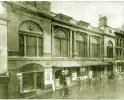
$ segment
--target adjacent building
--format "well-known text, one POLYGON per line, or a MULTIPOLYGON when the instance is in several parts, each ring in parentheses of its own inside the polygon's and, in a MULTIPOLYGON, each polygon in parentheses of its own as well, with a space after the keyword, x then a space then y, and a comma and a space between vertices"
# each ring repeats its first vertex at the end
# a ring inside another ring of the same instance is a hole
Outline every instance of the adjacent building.
POLYGON ((8 89, 8 98, 18 98, 21 96, 25 96, 28 94, 39 92, 45 92, 50 91, 61 88, 63 85, 64 80, 63 71, 67 71, 66 76, 68 86, 77 84, 80 78, 87 84, 87 82, 90 78, 94 83, 94 81, 99 82, 100 78, 105 79, 110 75, 117 72, 123 71, 123 55, 121 54, 124 50, 123 49, 123 45, 124 41, 122 35, 123 37, 123 31, 118 30, 114 28, 107 26, 107 18, 103 16, 100 16, 99 21, 99 27, 92 27, 89 23, 82 21, 75 21, 72 17, 62 14, 56 14, 51 11, 51 3, 47 1, 39 1, 35 2, 33 1, 11 2, 3 2, 4 6, 6 9, 6 16, 8 23, 6 25, 5 38, 7 34, 7 39, 5 39, 1 42, 7 43, 7 47, 8 53, 7 51, 8 57, 5 59, 8 60, 7 64, 7 69, 9 74, 8 89), (82 73, 81 69, 84 69, 82 73))
POLYGON ((115 39, 117 40, 115 40, 116 48, 115 46, 116 55, 115 59, 116 67, 116 71, 119 75, 120 73, 120 77, 123 77, 124 67, 123 68, 124 64, 124 31, 119 29, 116 29, 115 33, 116 37, 115 39))

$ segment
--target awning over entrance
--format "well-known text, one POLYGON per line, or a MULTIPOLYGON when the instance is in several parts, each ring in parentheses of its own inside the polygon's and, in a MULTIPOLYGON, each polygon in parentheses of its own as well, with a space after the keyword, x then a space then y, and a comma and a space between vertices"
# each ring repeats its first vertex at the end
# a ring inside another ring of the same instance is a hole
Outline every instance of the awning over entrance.
POLYGON ((59 63, 55 65, 52 66, 55 67, 79 67, 83 65, 81 64, 76 63, 78 62, 70 62, 72 63, 66 62, 61 62, 63 63, 59 63))

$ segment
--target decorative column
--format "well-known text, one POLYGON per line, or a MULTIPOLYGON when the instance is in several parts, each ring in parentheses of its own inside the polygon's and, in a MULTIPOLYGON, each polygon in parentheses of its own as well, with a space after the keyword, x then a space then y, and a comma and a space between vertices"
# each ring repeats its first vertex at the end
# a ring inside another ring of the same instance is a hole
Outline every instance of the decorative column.
POLYGON ((76 31, 73 31, 73 56, 75 59, 76 53, 76 31))
POLYGON ((54 57, 54 37, 55 31, 54 30, 54 26, 52 24, 51 28, 52 32, 51 30, 51 39, 52 37, 51 42, 51 46, 52 48, 51 49, 52 57, 54 57))
POLYGON ((26 49, 26 36, 24 34, 24 56, 27 56, 26 49))
POLYGON ((89 46, 89 52, 88 50, 89 54, 89 58, 91 58, 91 46, 90 48, 91 44, 90 46, 91 42, 90 44, 91 40, 91 36, 90 35, 88 36, 89 40, 88 39, 89 43, 88 42, 89 46))
POLYGON ((89 34, 87 34, 86 47, 86 53, 87 53, 86 57, 89 58, 89 50, 90 52, 89 44, 90 40, 89 42, 89 34))
POLYGON ((73 43, 72 35, 72 31, 70 29, 70 40, 69 38, 70 42, 69 40, 70 46, 69 50, 70 52, 69 55, 70 53, 70 58, 72 58, 72 41, 73 43))
POLYGON ((37 52, 36 56, 38 57, 39 50, 38 49, 38 44, 39 46, 38 41, 38 36, 36 39, 37 46, 37 50, 36 54, 37 52))

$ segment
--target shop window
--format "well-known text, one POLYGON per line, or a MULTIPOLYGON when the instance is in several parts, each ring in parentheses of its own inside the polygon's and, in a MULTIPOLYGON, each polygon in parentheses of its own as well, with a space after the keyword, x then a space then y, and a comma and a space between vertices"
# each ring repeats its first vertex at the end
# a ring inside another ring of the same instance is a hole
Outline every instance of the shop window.
POLYGON ((21 74, 23 75, 22 83, 23 82, 22 88, 24 89, 21 89, 25 92, 32 91, 30 90, 42 89, 43 84, 42 79, 43 81, 43 72, 28 72, 30 73, 25 73, 21 74))
POLYGON ((86 57, 86 42, 84 36, 83 36, 79 34, 77 34, 76 37, 76 48, 77 56, 80 57, 86 57))
POLYGON ((117 72, 121 72, 121 66, 117 66, 117 72))
POLYGON ((107 58, 113 58, 113 45, 111 41, 109 41, 107 47, 107 58))
POLYGON ((43 80, 43 72, 37 72, 36 75, 36 89, 42 89, 43 83, 42 78, 43 80))
POLYGON ((23 75, 23 91, 27 91, 26 90, 28 91, 34 89, 34 78, 33 73, 26 73, 24 74, 23 75))
POLYGON ((66 33, 67 32, 65 32, 61 30, 60 30, 56 32, 54 38, 54 51, 55 57, 67 57, 68 55, 68 37, 66 33))
POLYGON ((94 58, 98 58, 99 56, 99 50, 100 52, 99 44, 98 40, 94 37, 92 37, 92 51, 91 49, 92 53, 92 57, 94 58))

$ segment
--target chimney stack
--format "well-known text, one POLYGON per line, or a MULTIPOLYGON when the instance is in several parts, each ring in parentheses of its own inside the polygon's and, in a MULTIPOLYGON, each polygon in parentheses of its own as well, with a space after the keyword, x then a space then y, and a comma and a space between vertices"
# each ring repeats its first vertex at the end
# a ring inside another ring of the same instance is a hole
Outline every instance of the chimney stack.
POLYGON ((102 17, 100 14, 99 23, 99 27, 106 26, 107 26, 107 17, 105 16, 102 17))

